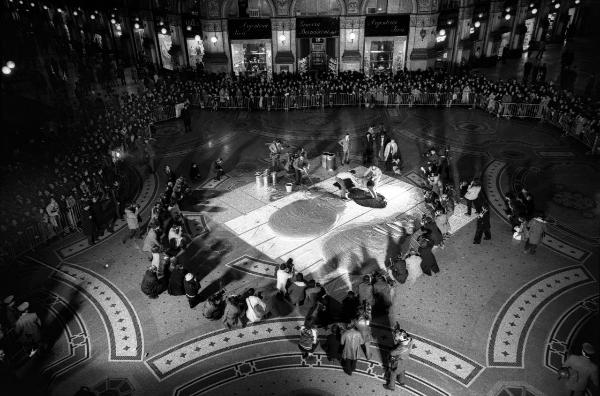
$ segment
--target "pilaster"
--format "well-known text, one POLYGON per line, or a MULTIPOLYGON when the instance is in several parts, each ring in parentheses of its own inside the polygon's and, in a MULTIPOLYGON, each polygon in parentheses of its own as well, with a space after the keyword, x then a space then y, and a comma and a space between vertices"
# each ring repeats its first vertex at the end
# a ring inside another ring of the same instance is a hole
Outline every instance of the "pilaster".
POLYGON ((286 70, 289 72, 295 72, 296 70, 296 24, 295 18, 271 18, 272 34, 273 70, 277 73, 286 70))
POLYGON ((223 19, 215 20, 202 20, 202 26, 203 38, 205 45, 205 49, 204 62, 206 71, 210 72, 219 73, 223 72, 229 73, 231 69, 231 60, 228 35, 227 32, 227 20, 223 19))
POLYGON ((340 71, 358 71, 362 70, 362 64, 364 53, 364 39, 365 16, 342 16, 340 19, 340 43, 339 47, 340 71))

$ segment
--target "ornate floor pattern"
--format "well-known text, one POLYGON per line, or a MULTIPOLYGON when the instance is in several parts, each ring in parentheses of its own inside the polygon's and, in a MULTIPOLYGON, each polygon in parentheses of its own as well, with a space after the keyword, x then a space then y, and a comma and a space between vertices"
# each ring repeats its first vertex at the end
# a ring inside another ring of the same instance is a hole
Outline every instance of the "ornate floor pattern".
POLYGON ((498 314, 491 330, 488 352, 488 359, 487 366, 492 367, 523 367, 523 358, 524 344, 531 326, 536 317, 545 306, 561 294, 578 286, 595 281, 591 275, 583 266, 574 266, 550 272, 533 280, 516 291, 504 305, 498 314))

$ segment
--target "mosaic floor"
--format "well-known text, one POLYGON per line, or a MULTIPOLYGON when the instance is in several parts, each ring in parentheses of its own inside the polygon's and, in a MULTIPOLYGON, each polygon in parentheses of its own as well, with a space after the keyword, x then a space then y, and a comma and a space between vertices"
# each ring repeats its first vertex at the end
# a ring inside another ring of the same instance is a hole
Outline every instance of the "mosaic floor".
MULTIPOLYGON (((32 253, 21 259, 14 292, 27 297, 42 315, 50 334, 51 352, 32 361, 42 374, 25 381, 33 389, 49 383, 53 395, 72 395, 83 385, 100 394, 123 395, 392 395, 384 389, 385 351, 390 345, 391 328, 397 321, 416 338, 406 384, 394 393, 402 395, 560 395, 561 387, 555 376, 568 349, 585 341, 598 343, 589 335, 598 330, 598 247, 600 243, 600 165, 598 160, 583 156, 584 148, 543 124, 516 120, 498 120, 476 110, 448 109, 340 109, 310 112, 252 113, 241 112, 219 113, 197 111, 193 115, 193 132, 184 136, 179 121, 167 122, 158 128, 158 147, 163 164, 186 176, 191 162, 199 162, 203 181, 194 185, 193 200, 184 207, 187 229, 195 238, 187 254, 201 280, 203 299, 223 286, 230 293, 240 293, 250 287, 273 294, 275 265, 290 257, 306 276, 320 280, 334 298, 340 299, 361 275, 411 243, 411 238, 398 231, 403 219, 423 213, 423 181, 418 170, 422 154, 430 145, 450 147, 454 181, 480 176, 492 210, 492 240, 473 246, 474 217, 464 216, 465 208, 459 204, 451 221, 452 235, 445 248, 433 251, 442 270, 437 276, 419 278, 414 285, 397 285, 390 315, 375 317, 372 324, 371 360, 359 360, 356 374, 348 376, 318 348, 314 356, 304 359, 296 348, 303 311, 293 307, 279 307, 272 319, 233 331, 203 318, 200 307, 190 310, 184 297, 163 296, 149 301, 138 288, 147 262, 139 240, 121 244, 122 231, 88 248, 82 236, 32 253), (388 200, 385 209, 375 209, 340 200, 333 175, 320 166, 320 152, 337 151, 336 140, 346 132, 352 135, 352 163, 342 168, 364 172, 359 153, 359 139, 370 124, 382 122, 398 141, 404 164, 402 176, 386 175, 378 192, 388 200), (553 221, 536 256, 524 255, 514 240, 503 209, 502 196, 517 184, 525 184, 534 195, 537 207, 546 211, 553 221), (270 166, 266 146, 274 137, 307 150, 311 164, 310 181, 288 193, 284 186, 292 179, 281 171, 275 185, 257 187, 254 172, 270 166), (214 182, 210 164, 220 156, 225 160, 226 177, 214 182)), ((142 206, 145 219, 164 182, 164 176, 146 177, 137 200, 142 206)))

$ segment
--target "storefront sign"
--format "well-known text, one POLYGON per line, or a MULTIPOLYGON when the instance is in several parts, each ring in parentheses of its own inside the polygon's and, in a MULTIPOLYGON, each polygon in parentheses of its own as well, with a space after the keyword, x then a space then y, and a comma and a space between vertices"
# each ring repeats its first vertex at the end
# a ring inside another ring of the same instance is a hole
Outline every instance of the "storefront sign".
POLYGON ((270 19, 251 19, 228 19, 228 32, 230 40, 259 39, 271 39, 272 34, 271 27, 271 23, 270 19))
POLYGON ((383 15, 379 16, 367 16, 365 23, 365 36, 407 36, 409 31, 410 17, 409 15, 383 15))
POLYGON ((339 36, 339 18, 318 17, 313 18, 296 18, 296 38, 321 37, 330 37, 339 36))

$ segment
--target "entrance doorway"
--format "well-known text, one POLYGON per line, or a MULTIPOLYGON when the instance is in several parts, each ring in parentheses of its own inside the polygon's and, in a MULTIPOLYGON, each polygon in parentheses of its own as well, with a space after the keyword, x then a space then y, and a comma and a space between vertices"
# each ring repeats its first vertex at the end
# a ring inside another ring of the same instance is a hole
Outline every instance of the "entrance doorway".
POLYGON ((302 38, 298 39, 298 68, 299 72, 311 72, 315 71, 320 72, 327 72, 329 65, 330 58, 336 58, 337 37, 319 38, 312 37, 310 38, 302 38))

